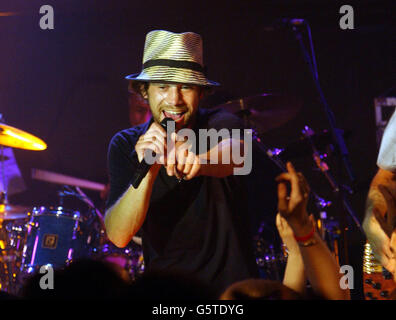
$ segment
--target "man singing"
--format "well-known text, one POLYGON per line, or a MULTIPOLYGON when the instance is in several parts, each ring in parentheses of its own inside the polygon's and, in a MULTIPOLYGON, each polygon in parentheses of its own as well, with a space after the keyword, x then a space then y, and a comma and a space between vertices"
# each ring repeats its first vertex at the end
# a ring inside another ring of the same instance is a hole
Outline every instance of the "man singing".
POLYGON ((252 248, 252 237, 249 226, 244 181, 240 175, 235 175, 235 170, 245 164, 233 161, 232 150, 243 150, 245 158, 250 152, 244 143, 243 126, 238 117, 221 110, 208 110, 199 108, 199 103, 209 89, 220 84, 206 79, 202 55, 202 41, 199 35, 191 32, 175 33, 162 30, 148 32, 146 37, 143 59, 143 69, 140 73, 127 76, 134 88, 148 101, 152 117, 145 123, 119 132, 112 139, 109 147, 108 160, 110 179, 110 192, 106 207, 105 225, 108 237, 117 246, 124 247, 140 229, 142 235, 144 260, 146 270, 177 273, 200 281, 204 284, 209 285, 218 293, 234 282, 258 276, 252 248), (191 129, 197 139, 196 145, 200 145, 198 129, 241 129, 240 139, 229 136, 209 145, 205 152, 198 153, 198 148, 186 148, 184 142, 178 140, 177 135, 167 136, 167 131, 160 124, 164 118, 172 118, 177 134, 182 129, 191 129), (147 150, 154 151, 157 158, 137 188, 131 185, 131 181, 147 150), (175 156, 175 162, 168 158, 171 150, 175 156), (229 161, 222 161, 224 154, 229 161), (174 142, 171 147, 169 143, 170 139, 174 142), (220 159, 217 163, 210 159, 220 159))

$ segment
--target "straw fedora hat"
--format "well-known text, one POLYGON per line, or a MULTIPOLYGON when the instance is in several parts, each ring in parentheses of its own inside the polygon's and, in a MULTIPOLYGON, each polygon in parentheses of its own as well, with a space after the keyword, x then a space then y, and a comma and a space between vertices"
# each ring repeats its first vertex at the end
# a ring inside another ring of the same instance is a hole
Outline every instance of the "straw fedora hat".
POLYGON ((203 86, 218 86, 219 83, 208 80, 205 75, 205 70, 203 60, 202 40, 200 35, 192 32, 179 33, 175 33, 163 30, 156 30, 149 32, 146 36, 143 58, 143 67, 140 73, 126 76, 125 79, 130 80, 149 82, 150 81, 164 81, 168 82, 192 84, 203 86))

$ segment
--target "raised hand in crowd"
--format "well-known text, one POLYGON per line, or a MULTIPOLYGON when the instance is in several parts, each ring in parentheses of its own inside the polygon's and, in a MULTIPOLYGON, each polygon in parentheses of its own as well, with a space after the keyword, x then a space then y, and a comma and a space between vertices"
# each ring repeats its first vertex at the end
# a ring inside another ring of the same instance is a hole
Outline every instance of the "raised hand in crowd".
POLYGON ((283 283, 286 286, 301 294, 305 294, 306 282, 307 280, 305 274, 304 263, 301 254, 300 249, 294 235, 293 231, 285 219, 278 213, 276 217, 276 226, 283 243, 283 246, 285 246, 287 253, 287 262, 284 274, 283 283))
POLYGON ((335 258, 317 232, 316 233, 314 220, 310 218, 307 212, 307 205, 310 188, 304 176, 300 173, 296 172, 292 164, 288 161, 287 166, 287 172, 279 175, 276 179, 278 183, 278 208, 280 216, 284 218, 292 230, 296 241, 299 247, 304 265, 305 273, 310 283, 315 294, 325 299, 350 299, 349 289, 342 289, 340 285, 340 270, 335 258), (290 185, 290 192, 287 190, 290 185))

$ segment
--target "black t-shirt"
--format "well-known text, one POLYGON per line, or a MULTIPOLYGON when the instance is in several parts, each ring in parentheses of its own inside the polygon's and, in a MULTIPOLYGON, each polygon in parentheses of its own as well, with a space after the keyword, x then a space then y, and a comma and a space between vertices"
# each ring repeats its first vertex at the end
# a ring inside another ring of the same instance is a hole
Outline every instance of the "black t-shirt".
MULTIPOLYGON (((178 272, 202 281, 219 293, 229 285, 237 281, 258 276, 252 245, 252 237, 247 207, 247 198, 245 182, 242 176, 234 175, 223 178, 199 176, 187 181, 178 182, 176 178, 168 176, 164 167, 161 167, 153 187, 149 208, 141 232, 143 243, 143 253, 146 270, 178 272)), ((110 192, 106 207, 112 206, 127 189, 138 164, 136 153, 134 149, 139 136, 147 132, 152 120, 141 125, 121 131, 114 136, 109 147, 108 160, 110 179, 110 192)), ((211 110, 199 109, 195 129, 198 138, 198 129, 244 129, 239 118, 222 110, 211 110)))

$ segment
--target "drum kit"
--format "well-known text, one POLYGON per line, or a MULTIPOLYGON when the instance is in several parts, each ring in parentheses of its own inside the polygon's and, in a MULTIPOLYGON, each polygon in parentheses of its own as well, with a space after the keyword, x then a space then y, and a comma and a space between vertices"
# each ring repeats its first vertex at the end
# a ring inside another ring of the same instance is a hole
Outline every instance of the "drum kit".
MULTIPOLYGON (((58 193, 59 199, 59 206, 51 207, 42 206, 33 208, 9 203, 7 197, 7 190, 2 190, 0 196, 0 290, 13 295, 19 295, 26 280, 43 266, 49 266, 55 269, 64 267, 78 259, 95 259, 108 262, 127 281, 133 281, 144 270, 142 251, 137 237, 126 247, 121 249, 114 246, 106 237, 103 220, 103 216, 93 203, 83 192, 80 187, 96 190, 103 190, 105 186, 98 183, 41 170, 32 170, 32 178, 64 185, 65 191, 58 193), (86 203, 88 208, 85 212, 70 209, 63 207, 63 198, 67 196, 74 196, 86 203)), ((5 178, 3 148, 7 147, 38 151, 45 150, 47 147, 44 141, 33 135, 24 131, 0 122, 0 140, 3 187, 5 189, 5 178)))

